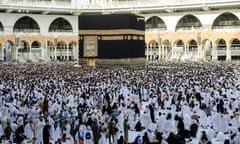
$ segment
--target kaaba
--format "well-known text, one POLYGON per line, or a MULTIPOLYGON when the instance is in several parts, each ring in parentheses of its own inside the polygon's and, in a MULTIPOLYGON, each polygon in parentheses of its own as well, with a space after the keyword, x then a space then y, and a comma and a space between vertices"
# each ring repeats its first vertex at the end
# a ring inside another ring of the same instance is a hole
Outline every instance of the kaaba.
POLYGON ((86 63, 86 64, 91 66, 95 66, 95 64, 106 65, 119 65, 117 64, 144 65, 145 49, 144 45, 145 33, 145 24, 144 17, 131 14, 90 14, 88 15, 80 15, 79 18, 79 60, 86 63))

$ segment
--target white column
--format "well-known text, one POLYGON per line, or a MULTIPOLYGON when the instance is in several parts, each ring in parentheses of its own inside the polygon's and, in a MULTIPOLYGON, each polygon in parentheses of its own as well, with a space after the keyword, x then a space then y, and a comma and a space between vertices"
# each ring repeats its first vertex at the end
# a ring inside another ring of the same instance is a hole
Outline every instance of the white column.
MULTIPOLYGON (((163 52, 164 50, 164 56, 166 60, 168 53, 168 49, 165 45, 163 52)), ((173 51, 170 52, 173 53, 173 51)))
POLYGON ((199 59, 203 58, 201 56, 201 45, 198 45, 198 59, 199 59))
POLYGON ((213 44, 212 53, 212 59, 213 61, 217 61, 217 51, 216 44, 213 44))
POLYGON ((67 46, 65 44, 63 49, 64 51, 64 52, 63 54, 61 50, 62 58, 62 60, 66 60, 65 57, 66 57, 65 53, 66 55, 66 50, 67 46))
POLYGON ((163 44, 161 47, 161 55, 163 60, 165 54, 164 53, 164 48, 165 48, 163 44))
POLYGON ((32 58, 31 50, 31 46, 29 46, 29 60, 33 59, 32 58))
POLYGON ((149 47, 147 45, 147 50, 146 57, 148 61, 149 59, 149 47))
POLYGON ((4 47, 1 47, 1 54, 2 58, 1 58, 3 62, 4 60, 4 47))
POLYGON ((55 46, 54 49, 54 58, 55 56, 54 60, 57 60, 57 46, 55 46))
POLYGON ((78 62, 79 58, 79 43, 77 42, 74 48, 75 50, 73 54, 74 56, 74 60, 75 58, 78 62))
POLYGON ((159 57, 158 55, 158 59, 160 62, 161 52, 161 45, 159 43, 158 53, 159 57))
POLYGON ((75 50, 76 52, 75 48, 76 48, 75 44, 72 44, 72 49, 70 53, 72 60, 74 60, 75 56, 75 50))
POLYGON ((185 55, 187 52, 187 46, 183 45, 185 46, 183 46, 184 50, 185 55))
POLYGON ((226 61, 231 61, 231 48, 230 50, 231 45, 229 44, 227 44, 226 53, 226 61))
POLYGON ((152 61, 153 57, 152 59, 153 55, 153 48, 150 48, 150 55, 149 53, 150 57, 150 61, 152 61))
POLYGON ((15 55, 15 60, 18 61, 18 48, 19 47, 15 46, 15 52, 16 50, 15 55))
POLYGON ((69 60, 69 45, 66 46, 67 52, 66 50, 67 54, 67 59, 65 60, 69 60))

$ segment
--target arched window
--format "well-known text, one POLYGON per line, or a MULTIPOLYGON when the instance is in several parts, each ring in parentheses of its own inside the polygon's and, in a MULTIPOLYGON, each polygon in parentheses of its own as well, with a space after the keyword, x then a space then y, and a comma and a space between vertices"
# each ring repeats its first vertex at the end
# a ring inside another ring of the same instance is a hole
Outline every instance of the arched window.
POLYGON ((31 48, 39 48, 40 47, 40 43, 36 41, 34 41, 31 46, 31 48))
POLYGON ((169 40, 165 40, 164 42, 163 40, 163 46, 166 47, 171 47, 171 42, 169 40))
POLYGON ((56 19, 51 23, 49 28, 49 32, 73 32, 72 26, 71 25, 66 19, 62 18, 58 18, 56 19))
POLYGON ((40 53, 41 51, 41 47, 40 42, 36 41, 34 41, 31 46, 31 52, 34 53, 40 53))
POLYGON ((13 31, 15 32, 19 32, 34 33, 39 33, 40 31, 39 25, 38 24, 33 18, 26 16, 23 17, 17 20, 15 24, 14 23, 13 31))
POLYGON ((65 42, 60 41, 57 45, 57 50, 65 49, 67 45, 66 44, 65 42))
POLYGON ((146 27, 145 25, 146 29, 157 29, 166 30, 167 28, 165 22, 160 18, 156 16, 154 16, 150 18, 146 21, 146 27))
POLYGON ((180 19, 177 23, 176 27, 176 31, 181 30, 186 30, 199 29, 203 26, 202 25, 199 19, 196 17, 192 15, 186 15, 180 19))
POLYGON ((153 40, 149 42, 149 48, 158 48, 158 43, 154 40, 153 40))
POLYGON ((240 21, 237 16, 231 13, 224 13, 220 15, 215 19, 215 20, 212 26, 212 29, 220 29, 233 28, 240 27, 240 21))

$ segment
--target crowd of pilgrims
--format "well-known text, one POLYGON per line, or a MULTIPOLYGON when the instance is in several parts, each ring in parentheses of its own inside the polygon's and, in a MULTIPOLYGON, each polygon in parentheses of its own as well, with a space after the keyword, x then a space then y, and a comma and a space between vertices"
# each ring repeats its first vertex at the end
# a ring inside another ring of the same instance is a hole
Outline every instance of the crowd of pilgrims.
POLYGON ((239 113, 240 103, 239 99, 240 95, 240 88, 237 84, 239 73, 239 68, 237 64, 221 63, 190 62, 188 63, 171 63, 155 64, 142 67, 89 67, 77 68, 71 63, 4 63, 0 64, 0 114, 1 121, 0 126, 0 137, 1 143, 8 144, 14 143, 19 144, 25 143, 38 144, 121 144, 129 143, 142 144, 156 143, 161 144, 175 144, 194 143, 193 140, 198 139, 197 144, 211 144, 213 139, 219 142, 230 144, 240 144, 240 124, 239 113))

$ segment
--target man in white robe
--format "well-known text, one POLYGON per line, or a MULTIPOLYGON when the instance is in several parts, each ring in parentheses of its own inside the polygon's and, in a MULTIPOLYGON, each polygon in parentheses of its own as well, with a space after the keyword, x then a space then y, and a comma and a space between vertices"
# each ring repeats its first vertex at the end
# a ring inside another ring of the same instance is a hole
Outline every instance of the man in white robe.
POLYGON ((35 127, 32 120, 31 120, 25 125, 24 130, 24 134, 28 140, 29 139, 32 140, 36 138, 35 133, 35 127))
POLYGON ((43 143, 43 127, 45 126, 45 122, 44 121, 42 117, 40 120, 39 119, 36 125, 36 139, 37 143, 43 143))
POLYGON ((159 115, 159 119, 157 123, 157 132, 163 133, 164 129, 164 125, 163 124, 166 119, 164 115, 160 112, 159 115))

